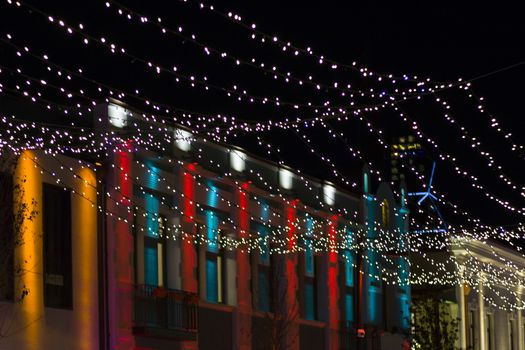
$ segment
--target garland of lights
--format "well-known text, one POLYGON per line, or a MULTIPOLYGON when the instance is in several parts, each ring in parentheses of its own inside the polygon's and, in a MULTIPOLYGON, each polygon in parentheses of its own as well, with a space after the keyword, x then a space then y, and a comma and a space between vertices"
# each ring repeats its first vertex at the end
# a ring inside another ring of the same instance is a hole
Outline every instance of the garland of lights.
MULTIPOLYGON (((280 252, 283 253, 289 253, 289 251, 285 252, 280 252)), ((347 249, 350 247, 346 246, 345 249, 347 249)), ((373 277, 379 277, 377 276, 370 276, 373 277)), ((371 247, 367 247, 368 250, 371 247)), ((382 278, 384 277, 382 276, 378 276, 382 278)), ((297 250, 295 251, 299 251, 301 250, 297 250)), ((364 258, 366 259, 366 255, 364 258)), ((209 240, 208 243, 210 243, 209 240)), ((385 275, 388 276, 388 274, 385 275)), ((59 180, 58 182, 60 182, 59 180)), ((78 175, 77 176, 78 178, 78 175)), ((332 248, 333 250, 333 247, 332 248)))
POLYGON ((501 201, 497 201, 500 203, 501 205, 501 201))

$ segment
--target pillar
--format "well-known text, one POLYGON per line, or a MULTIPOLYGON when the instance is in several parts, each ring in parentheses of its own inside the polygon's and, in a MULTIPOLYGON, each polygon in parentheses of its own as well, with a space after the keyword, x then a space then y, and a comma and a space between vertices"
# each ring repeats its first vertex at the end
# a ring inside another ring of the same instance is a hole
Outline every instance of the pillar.
POLYGON ((328 320, 327 335, 328 349, 339 350, 339 337, 340 319, 339 298, 338 269, 338 254, 336 249, 337 241, 336 233, 337 231, 337 215, 333 215, 329 218, 328 231, 328 240, 329 244, 328 261, 328 281, 327 289, 328 291, 328 320))
POLYGON ((479 350, 486 350, 487 348, 486 330, 485 317, 484 293, 483 288, 483 280, 484 276, 480 275, 478 286, 479 290, 478 291, 478 309, 479 329, 478 327, 479 335, 479 350))
POLYGON ((467 311, 465 307, 465 301, 464 284, 462 278, 456 286, 456 295, 458 302, 459 333, 459 344, 461 350, 466 350, 466 323, 467 311))
POLYGON ((134 243, 132 227, 133 219, 133 206, 131 200, 133 196, 132 173, 133 156, 131 143, 127 142, 119 147, 110 159, 109 170, 107 174, 108 193, 107 204, 108 212, 113 214, 107 216, 106 226, 108 262, 108 303, 110 348, 134 349, 134 338, 132 334, 133 318, 133 294, 134 290, 133 251, 134 243))
MULTIPOLYGON (((238 350, 247 350, 251 349, 251 326, 252 298, 250 286, 251 274, 250 257, 246 249, 241 248, 236 250, 237 269, 236 274, 237 306, 235 310, 235 322, 236 344, 238 350)), ((249 205, 249 183, 244 183, 237 189, 237 218, 236 222, 237 228, 237 238, 241 239, 249 237, 250 224, 249 205)))
POLYGON ((524 337, 523 317, 522 300, 522 287, 520 286, 518 290, 518 292, 517 297, 518 295, 517 305, 519 306, 517 312, 517 318, 518 338, 518 345, 517 349, 520 350, 525 350, 524 337))

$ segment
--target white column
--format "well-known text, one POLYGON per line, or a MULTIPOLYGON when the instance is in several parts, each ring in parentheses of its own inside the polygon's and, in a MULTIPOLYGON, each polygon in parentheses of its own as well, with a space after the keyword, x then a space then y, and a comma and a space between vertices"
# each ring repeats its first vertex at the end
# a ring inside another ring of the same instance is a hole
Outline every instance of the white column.
POLYGON ((518 287, 517 302, 518 307, 517 314, 517 323, 518 345, 517 349, 520 350, 525 350, 523 326, 523 319, 521 307, 522 305, 522 298, 521 294, 522 290, 520 285, 520 287, 518 287))
POLYGON ((479 280, 478 289, 479 287, 478 296, 478 308, 479 312, 478 316, 479 322, 479 329, 478 327, 479 335, 479 350, 487 350, 486 341, 486 329, 485 318, 486 320, 484 302, 483 279, 485 277, 481 275, 479 280))
POLYGON ((465 307, 464 282, 461 280, 459 284, 456 287, 456 293, 458 301, 458 306, 459 328, 459 345, 461 350, 466 350, 466 319, 467 315, 465 307))

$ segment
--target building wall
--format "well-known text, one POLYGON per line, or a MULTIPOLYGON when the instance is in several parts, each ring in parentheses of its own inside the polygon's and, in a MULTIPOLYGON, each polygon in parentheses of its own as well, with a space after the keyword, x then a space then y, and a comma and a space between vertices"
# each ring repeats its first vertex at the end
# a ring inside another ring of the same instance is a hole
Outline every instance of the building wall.
POLYGON ((0 340, 0 349, 53 349, 60 348, 95 349, 99 347, 99 324, 97 238, 97 208, 96 177, 94 172, 73 159, 60 156, 55 158, 39 152, 25 151, 19 157, 13 182, 21 187, 23 196, 15 199, 15 208, 24 203, 36 210, 37 214, 30 220, 25 220, 22 227, 22 243, 15 248, 15 266, 20 266, 23 272, 15 274, 15 297, 20 296, 25 289, 27 294, 20 303, 7 303, 7 309, 2 308, 8 315, 9 331, 6 337, 0 340), (71 213, 63 213, 64 217, 71 215, 72 299, 72 309, 63 309, 44 307, 43 239, 44 235, 42 215, 43 209, 42 187, 44 183, 56 185, 59 178, 61 185, 72 189, 79 194, 70 193, 71 205, 71 213), (69 168, 82 177, 74 177, 69 168))
MULTIPOLYGON (((318 233, 330 240, 336 230, 347 225, 360 225, 359 223, 304 204, 300 198, 292 200, 294 190, 284 191, 285 198, 275 197, 246 178, 246 174, 233 173, 228 176, 221 176, 206 166, 206 158, 194 164, 188 160, 173 162, 169 166, 164 162, 150 162, 138 152, 127 177, 135 179, 133 202, 142 207, 148 207, 166 217, 168 223, 180 223, 186 239, 167 239, 164 244, 168 247, 165 258, 168 263, 165 272, 166 287, 196 292, 200 298, 199 316, 205 318, 199 323, 198 348, 207 349, 219 346, 216 340, 223 337, 227 348, 232 341, 235 348, 244 349, 256 348, 266 341, 269 331, 263 324, 273 321, 254 307, 259 291, 257 285, 258 273, 256 253, 238 249, 234 252, 222 252, 223 301, 210 300, 210 280, 207 274, 207 256, 217 248, 206 243, 195 246, 190 240, 199 232, 207 237, 215 235, 212 226, 237 239, 253 231, 251 224, 263 221, 270 225, 288 227, 289 250, 301 242, 294 241, 294 233, 306 230, 302 223, 298 226, 294 221, 309 212, 323 227, 318 233), (226 215, 234 223, 216 219, 217 215, 226 215), (170 202, 179 209, 169 208, 170 202)), ((304 253, 288 253, 280 258, 283 283, 273 287, 275 293, 283 292, 282 306, 293 320, 287 326, 286 335, 282 341, 286 348, 306 349, 311 348, 337 349, 349 345, 341 343, 344 312, 340 281, 344 273, 339 254, 322 252, 315 254, 315 315, 313 320, 304 319, 304 253)), ((354 334, 360 321, 367 329, 367 336, 380 344, 384 328, 397 333, 384 340, 385 344, 397 344, 404 338, 402 332, 407 330, 406 313, 410 296, 405 285, 399 288, 389 286, 383 299, 383 285, 378 281, 377 288, 371 286, 370 267, 365 265, 365 272, 361 278, 355 278, 354 302, 360 306, 353 305, 356 315, 352 317, 354 334), (389 308, 389 321, 383 321, 384 306, 389 308), (366 295, 366 299, 357 300, 357 295, 366 295), (375 298, 371 297, 375 290, 379 291, 375 298)), ((375 221, 382 219, 378 202, 388 197, 391 220, 388 229, 406 226, 406 216, 397 214, 400 207, 391 192, 383 187, 377 196, 371 196, 366 222, 372 226, 375 221)), ((145 283, 144 267, 145 263, 143 240, 148 229, 148 214, 142 215, 139 209, 134 230, 135 283, 145 283)), ((395 268, 406 267, 402 262, 404 258, 397 258, 395 268)), ((292 177, 292 188, 301 180, 292 177)), ((280 176, 275 168, 271 178, 280 176)), ((377 256, 377 265, 383 265, 382 260, 377 256)), ((380 234, 371 229, 371 235, 380 234)))

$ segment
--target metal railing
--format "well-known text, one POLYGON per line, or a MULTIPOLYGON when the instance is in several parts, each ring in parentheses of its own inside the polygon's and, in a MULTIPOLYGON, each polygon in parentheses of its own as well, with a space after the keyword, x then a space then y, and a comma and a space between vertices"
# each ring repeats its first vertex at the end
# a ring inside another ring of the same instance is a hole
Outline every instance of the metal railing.
POLYGON ((147 327, 176 330, 189 331, 197 331, 197 311, 198 297, 196 294, 178 290, 174 290, 156 286, 148 285, 135 285, 134 290, 134 325, 137 327, 147 327))

